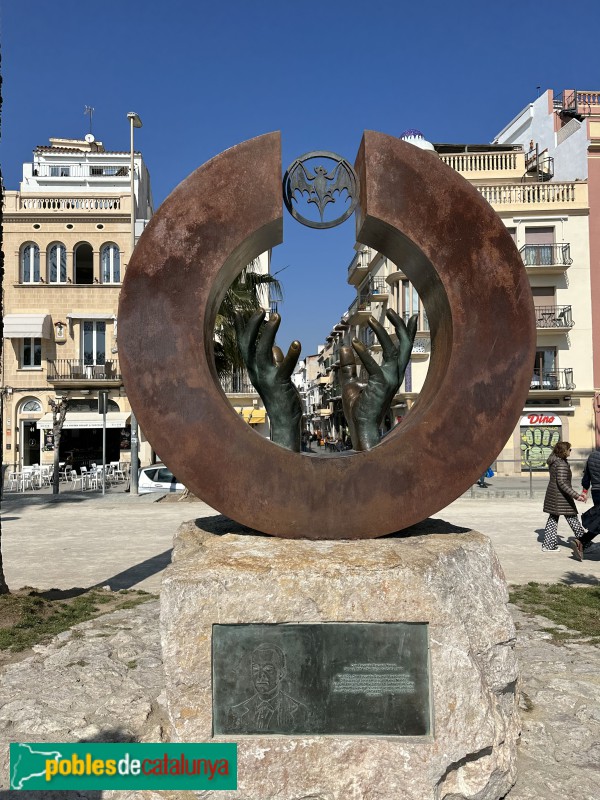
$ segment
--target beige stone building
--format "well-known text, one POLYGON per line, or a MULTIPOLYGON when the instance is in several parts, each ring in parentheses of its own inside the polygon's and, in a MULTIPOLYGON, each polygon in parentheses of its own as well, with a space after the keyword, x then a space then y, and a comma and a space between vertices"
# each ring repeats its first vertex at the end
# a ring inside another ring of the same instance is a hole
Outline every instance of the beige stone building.
MULTIPOLYGON (((472 145, 428 144, 416 130, 403 138, 427 150, 474 184, 503 220, 520 253, 531 284, 537 327, 537 347, 529 393, 519 421, 495 464, 500 473, 512 474, 531 469, 543 471, 553 442, 561 438, 573 443, 572 460, 586 457, 595 444, 595 430, 590 245, 590 205, 587 180, 554 180, 554 166, 540 147, 512 143, 472 145)), ((405 320, 417 313, 419 321, 415 344, 402 386, 395 399, 386 427, 400 423, 418 396, 427 375, 431 345, 426 310, 404 272, 383 255, 359 244, 348 268, 348 282, 356 287, 357 297, 326 341, 325 374, 335 371, 338 348, 355 336, 366 344, 377 361, 381 359, 381 346, 366 322, 372 314, 393 336, 393 329, 385 315, 388 308, 395 309, 405 320)), ((338 399, 323 395, 321 412, 336 417, 338 399)))
MULTIPOLYGON (((35 148, 32 162, 24 164, 20 190, 5 192, 4 217, 4 350, 2 384, 4 440, 3 463, 12 468, 53 462, 52 426, 48 398, 67 396, 69 407, 61 441, 61 460, 71 453, 75 467, 102 460, 102 417, 98 412, 98 393, 108 391, 107 438, 107 461, 130 461, 130 408, 119 369, 117 315, 119 291, 130 256, 131 222, 130 151, 109 152, 90 133, 84 140, 51 138, 49 145, 35 148)), ((134 153, 135 232, 138 237, 153 213, 149 175, 140 153, 134 153)), ((142 435, 140 453, 142 463, 151 461, 151 448, 142 435)))

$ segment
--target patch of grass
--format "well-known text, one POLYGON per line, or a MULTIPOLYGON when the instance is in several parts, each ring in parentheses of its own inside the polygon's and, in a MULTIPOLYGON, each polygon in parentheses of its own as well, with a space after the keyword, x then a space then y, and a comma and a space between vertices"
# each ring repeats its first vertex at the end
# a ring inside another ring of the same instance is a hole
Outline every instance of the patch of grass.
POLYGON ((137 668, 137 661, 138 660, 134 659, 127 662, 126 661, 126 665, 129 669, 133 669, 137 668))
MULTIPOLYGON (((99 589, 52 590, 47 592, 41 592, 28 587, 15 593, 7 595, 0 595, 0 651, 18 652, 29 649, 33 646, 69 629, 75 625, 111 611, 133 607, 156 597, 140 590, 112 592, 99 589)), ((84 635, 79 631, 74 631, 73 638, 80 638, 84 635)))
MULTIPOLYGON (((571 586, 564 584, 547 585, 531 582, 526 585, 513 587, 510 593, 510 601, 528 614, 538 614, 547 618, 558 625, 562 625, 585 636, 600 637, 600 586, 571 586)), ((571 634, 553 628, 545 629, 552 634, 555 641, 573 638, 571 634)))

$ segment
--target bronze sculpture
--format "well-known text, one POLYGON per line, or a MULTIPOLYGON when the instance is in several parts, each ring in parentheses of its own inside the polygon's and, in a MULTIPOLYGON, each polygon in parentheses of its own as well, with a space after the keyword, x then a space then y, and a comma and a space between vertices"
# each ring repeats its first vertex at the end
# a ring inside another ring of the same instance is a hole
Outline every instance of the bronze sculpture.
POLYGON ((141 428, 163 460, 194 493, 228 517, 265 533, 290 538, 337 539, 374 538, 405 528, 439 511, 468 489, 490 464, 508 440, 528 393, 536 342, 533 303, 522 259, 502 221, 475 188, 431 153, 380 132, 365 131, 355 164, 360 184, 360 200, 356 214, 356 240, 380 252, 400 266, 422 299, 430 322, 432 347, 426 382, 409 414, 377 447, 342 458, 322 459, 303 457, 260 437, 232 409, 217 380, 212 349, 215 316, 227 287, 245 264, 283 240, 282 164, 279 133, 266 134, 221 153, 194 172, 165 200, 140 238, 126 272, 119 306, 119 351, 125 386, 141 428))
POLYGON ((301 346, 297 339, 292 342, 285 357, 280 349, 274 346, 275 337, 282 318, 277 314, 273 314, 268 321, 264 323, 265 311, 259 311, 252 315, 245 325, 241 315, 237 313, 235 319, 238 345, 247 368, 250 379, 263 401, 269 417, 271 428, 271 441, 289 450, 300 452, 302 409, 300 394, 290 379, 300 356, 301 346))
POLYGON ((377 363, 363 343, 356 339, 352 339, 352 346, 369 374, 367 385, 362 387, 357 378, 355 358, 351 348, 345 347, 340 348, 340 377, 342 388, 342 399, 344 414, 349 428, 354 450, 370 450, 379 443, 379 428, 404 378, 405 371, 409 360, 417 329, 418 315, 411 317, 406 325, 396 312, 389 308, 386 315, 394 327, 399 343, 395 345, 384 327, 371 316, 368 323, 382 346, 383 360, 381 366, 377 363))

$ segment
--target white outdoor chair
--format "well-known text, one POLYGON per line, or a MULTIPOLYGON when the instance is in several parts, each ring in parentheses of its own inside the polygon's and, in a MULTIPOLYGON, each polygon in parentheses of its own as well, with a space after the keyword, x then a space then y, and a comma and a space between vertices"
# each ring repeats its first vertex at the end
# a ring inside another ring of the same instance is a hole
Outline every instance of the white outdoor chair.
POLYGON ((111 461, 109 466, 115 483, 117 483, 121 481, 125 482, 125 475, 121 467, 120 462, 116 461, 112 462, 111 461))
POLYGON ((77 489, 77 484, 79 483, 81 490, 85 490, 86 486, 86 479, 84 474, 78 475, 76 470, 72 469, 70 473, 70 478, 72 483, 72 487, 74 490, 77 489))
POLYGON ((8 481, 7 489, 10 491, 15 491, 19 489, 20 473, 16 471, 12 471, 8 473, 8 477, 7 481, 8 481))
POLYGON ((40 468, 39 478, 40 476, 40 487, 47 486, 51 486, 53 471, 53 467, 47 465, 40 468))

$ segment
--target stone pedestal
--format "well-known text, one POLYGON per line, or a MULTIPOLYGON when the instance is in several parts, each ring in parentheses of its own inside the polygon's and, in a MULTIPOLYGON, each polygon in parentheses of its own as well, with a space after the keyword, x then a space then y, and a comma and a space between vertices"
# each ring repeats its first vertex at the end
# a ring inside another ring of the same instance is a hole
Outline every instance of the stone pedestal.
POLYGON ((236 741, 238 745, 238 792, 201 792, 201 798, 255 800, 500 800, 515 781, 517 739, 520 728, 517 706, 518 669, 514 653, 515 630, 507 609, 506 581, 489 539, 478 532, 450 533, 435 533, 362 541, 327 541, 285 540, 254 534, 221 517, 181 525, 175 539, 173 563, 165 572, 161 595, 161 629, 169 712, 175 741, 236 741), (213 623, 427 622, 429 627, 432 722, 431 737, 339 735, 213 735, 211 649, 213 623))

